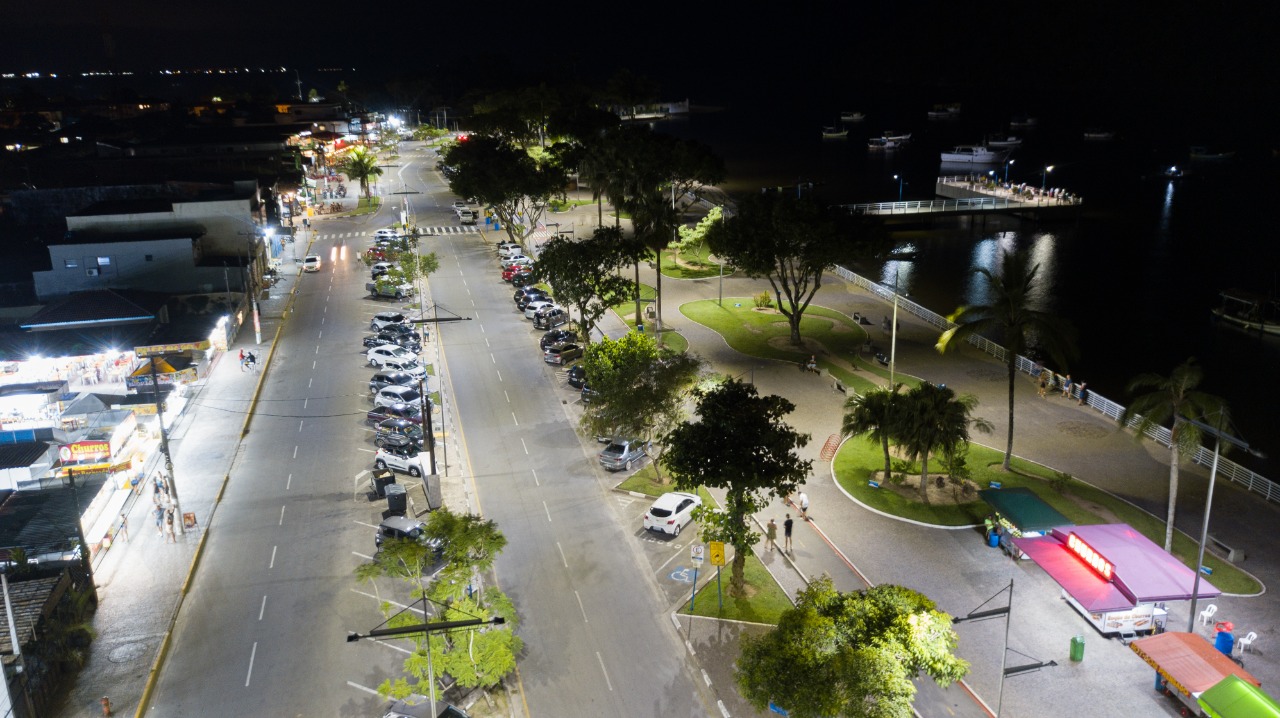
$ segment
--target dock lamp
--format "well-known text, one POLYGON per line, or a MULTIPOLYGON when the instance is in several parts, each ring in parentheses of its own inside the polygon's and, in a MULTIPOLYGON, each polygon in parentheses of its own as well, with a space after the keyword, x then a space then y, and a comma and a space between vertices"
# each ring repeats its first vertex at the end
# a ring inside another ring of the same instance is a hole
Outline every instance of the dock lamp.
POLYGON ((1042 175, 1042 193, 1046 188, 1047 178, 1047 174, 1052 172, 1055 166, 1051 165, 1048 165, 1043 168, 1042 175))
POLYGON ((1015 160, 1011 159, 1005 163, 1004 180, 1005 184, 1009 183, 1008 182, 1009 167, 1014 164, 1015 160))
POLYGON ((904 178, 897 174, 893 175, 893 179, 897 181, 899 185, 899 197, 898 201, 901 202, 903 201, 903 196, 904 178))

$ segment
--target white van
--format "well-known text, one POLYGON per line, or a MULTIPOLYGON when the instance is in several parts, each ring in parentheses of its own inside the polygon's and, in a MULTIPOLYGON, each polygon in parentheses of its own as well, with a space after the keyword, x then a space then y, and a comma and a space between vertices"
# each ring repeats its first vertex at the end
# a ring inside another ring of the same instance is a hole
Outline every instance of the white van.
POLYGON ((458 210, 458 213, 460 223, 466 225, 476 225, 478 218, 478 214, 476 211, 469 209, 458 210))
POLYGON ((320 256, 316 255, 307 255, 303 262, 303 270, 306 272, 319 272, 322 265, 322 260, 320 256))

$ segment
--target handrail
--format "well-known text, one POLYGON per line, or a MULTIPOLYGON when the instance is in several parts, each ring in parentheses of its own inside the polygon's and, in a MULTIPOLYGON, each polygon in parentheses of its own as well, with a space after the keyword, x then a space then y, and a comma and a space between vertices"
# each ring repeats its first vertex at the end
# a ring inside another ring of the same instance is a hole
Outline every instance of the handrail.
MULTIPOLYGON (((1224 457, 1218 456, 1218 473, 1271 501, 1280 502, 1280 485, 1263 476, 1224 457)), ((838 265, 832 269, 834 274, 887 302, 894 302, 894 291, 838 265)), ((908 312, 942 331, 957 326, 945 317, 898 295, 897 302, 899 310, 908 312)), ((1118 423, 1125 412, 1125 407, 1090 390, 1085 397, 1085 404, 1118 423)), ((1006 361, 1007 349, 979 335, 969 335, 968 340, 970 344, 1002 361, 1006 361)), ((1145 432, 1146 436, 1166 447, 1171 446, 1172 432, 1168 427, 1153 425, 1145 432)), ((1015 361, 1015 370, 1033 377, 1043 367, 1031 359, 1018 355, 1015 361)), ((1194 462, 1206 467, 1213 462, 1213 451, 1201 445, 1190 459, 1194 462)), ((1132 415, 1127 428, 1136 428, 1142 421, 1141 415, 1132 415)), ((1054 374, 1055 382, 1060 386, 1065 377, 1054 374)), ((1073 387, 1072 397, 1079 398, 1078 388, 1073 387)))

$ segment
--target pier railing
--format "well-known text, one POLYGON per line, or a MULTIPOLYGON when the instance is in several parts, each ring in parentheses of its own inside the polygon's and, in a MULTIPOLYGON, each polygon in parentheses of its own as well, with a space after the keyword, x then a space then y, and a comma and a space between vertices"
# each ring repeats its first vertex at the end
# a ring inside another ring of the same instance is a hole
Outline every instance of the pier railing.
POLYGON ((919 200, 841 205, 839 207, 852 214, 883 215, 923 214, 928 213, 954 212, 991 211, 1022 207, 1035 204, 1004 198, 963 198, 953 199, 919 200))
MULTIPOLYGON (((1280 502, 1280 485, 1224 457, 1219 456, 1218 474, 1272 501, 1280 502)), ((914 302, 899 296, 896 301, 900 311, 906 311, 942 331, 957 326, 944 317, 914 302)), ((840 266, 833 268, 834 274, 890 303, 894 301, 894 291, 840 266)), ((1084 403, 1118 423, 1125 412, 1125 407, 1093 391, 1088 391, 1084 403)), ((970 335, 967 342, 1003 362, 1007 361, 1007 350, 1000 345, 978 335, 970 335)), ((1015 370, 1033 377, 1045 370, 1037 362, 1020 355, 1015 359, 1015 370)), ((1154 426, 1145 432, 1146 436, 1166 447, 1171 446, 1172 432, 1168 427, 1154 426)), ((1212 464, 1213 451, 1201 445, 1190 460, 1207 467, 1212 464)), ((1129 419, 1128 428, 1136 428, 1142 420, 1138 414, 1129 419)), ((1065 377, 1055 374, 1052 379, 1060 386, 1065 377)), ((1079 397, 1079 387, 1072 387, 1072 397, 1079 397)))

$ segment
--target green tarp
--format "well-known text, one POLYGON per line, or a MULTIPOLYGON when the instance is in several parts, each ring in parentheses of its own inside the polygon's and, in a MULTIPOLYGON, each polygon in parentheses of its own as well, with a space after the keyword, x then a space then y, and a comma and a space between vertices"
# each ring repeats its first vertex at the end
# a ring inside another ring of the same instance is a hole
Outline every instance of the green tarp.
POLYGON ((1280 705, 1260 689, 1235 675, 1230 675, 1202 693, 1198 700, 1206 716, 1213 718, 1280 718, 1280 705))
POLYGON ((1021 531, 1045 532, 1054 527, 1073 526, 1072 522, 1042 500, 1030 489, 1019 487, 1014 488, 982 490, 978 492, 980 497, 1011 522, 1021 531))

